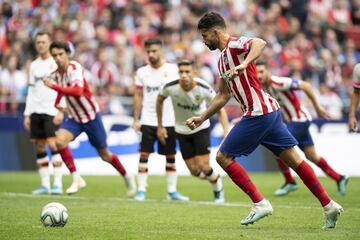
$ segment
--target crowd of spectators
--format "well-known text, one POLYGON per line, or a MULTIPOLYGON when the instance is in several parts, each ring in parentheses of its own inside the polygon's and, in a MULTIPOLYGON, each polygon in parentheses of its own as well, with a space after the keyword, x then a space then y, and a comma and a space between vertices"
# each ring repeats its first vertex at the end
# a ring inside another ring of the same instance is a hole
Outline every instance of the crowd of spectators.
POLYGON ((233 35, 241 35, 261 37, 269 44, 262 55, 276 75, 298 78, 311 82, 321 102, 335 119, 341 119, 347 110, 351 88, 351 77, 353 66, 360 61, 360 0, 203 0, 84 0, 0 0, 0 113, 17 113, 21 108, 19 103, 24 102, 26 94, 26 83, 29 64, 35 57, 33 41, 35 35, 40 29, 50 32, 55 40, 70 41, 75 49, 73 58, 84 65, 86 77, 91 84, 104 113, 123 114, 132 114, 124 109, 125 99, 133 94, 133 80, 135 69, 146 63, 146 55, 142 45, 145 38, 157 36, 163 39, 167 61, 173 62, 184 57, 194 59, 198 66, 198 74, 215 86, 218 79, 217 70, 217 53, 209 51, 203 43, 197 31, 196 24, 201 15, 210 10, 216 10, 226 18, 229 32, 233 35))

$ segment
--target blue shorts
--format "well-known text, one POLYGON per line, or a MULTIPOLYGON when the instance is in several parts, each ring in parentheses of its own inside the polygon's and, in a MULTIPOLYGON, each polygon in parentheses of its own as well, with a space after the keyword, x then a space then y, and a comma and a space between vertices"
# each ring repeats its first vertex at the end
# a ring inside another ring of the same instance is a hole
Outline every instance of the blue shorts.
POLYGON ((222 144, 219 151, 229 156, 235 157, 246 156, 253 152, 260 144, 264 146, 274 153, 277 157, 285 149, 297 145, 297 141, 291 134, 282 120, 280 112, 279 110, 268 114, 259 116, 244 116, 239 123, 236 124, 231 130, 222 144))
POLYGON ((311 122, 309 121, 305 121, 307 122, 291 122, 287 124, 288 129, 298 142, 298 144, 299 148, 303 150, 304 146, 306 146, 310 145, 310 146, 314 145, 314 143, 311 135, 309 129, 311 122))
POLYGON ((84 131, 87 135, 92 146, 93 146, 98 149, 102 149, 107 147, 107 138, 105 129, 103 124, 102 119, 100 114, 96 114, 96 118, 95 119, 84 124, 79 123, 74 120, 73 118, 69 118, 67 119, 61 124, 60 129, 64 129, 72 133, 74 137, 74 139, 78 136, 84 131))

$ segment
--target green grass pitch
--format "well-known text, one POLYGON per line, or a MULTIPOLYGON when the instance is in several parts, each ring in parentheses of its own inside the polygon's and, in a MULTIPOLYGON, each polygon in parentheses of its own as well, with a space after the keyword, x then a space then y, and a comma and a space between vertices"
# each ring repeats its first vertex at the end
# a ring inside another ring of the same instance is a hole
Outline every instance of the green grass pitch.
MULTIPOLYGON (((341 216, 336 228, 331 230, 322 230, 323 221, 323 211, 318 202, 301 182, 299 190, 285 197, 275 197, 272 192, 283 183, 280 173, 251 174, 252 178, 263 193, 272 203, 274 210, 274 214, 250 226, 241 226, 239 221, 249 213, 251 205, 250 201, 226 176, 224 180, 226 204, 220 205, 212 204, 212 194, 210 184, 192 177, 178 177, 178 190, 192 199, 187 203, 166 201, 166 190, 165 177, 149 177, 148 201, 138 202, 125 197, 125 189, 122 179, 116 176, 85 176, 88 186, 76 195, 70 196, 63 195, 59 196, 33 196, 29 193, 40 184, 38 176, 35 172, 18 172, 16 173, 0 173, 0 239, 103 239, 217 239, 309 239, 313 240, 324 239, 328 240, 353 239, 360 239, 360 178, 350 178, 346 196, 342 197, 336 196, 336 184, 328 178, 320 178, 330 195, 344 207, 345 211, 341 216), (42 206, 53 201, 60 202, 68 208, 69 218, 67 225, 63 228, 46 228, 41 225, 39 216, 42 206)), ((70 176, 64 176, 64 187, 69 186, 71 180, 70 176)))

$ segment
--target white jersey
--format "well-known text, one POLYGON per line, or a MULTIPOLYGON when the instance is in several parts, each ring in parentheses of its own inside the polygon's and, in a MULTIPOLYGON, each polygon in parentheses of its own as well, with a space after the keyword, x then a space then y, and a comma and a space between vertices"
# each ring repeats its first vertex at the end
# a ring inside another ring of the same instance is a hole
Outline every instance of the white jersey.
MULTIPOLYGON (((207 128, 211 125, 209 120, 204 121, 197 129, 191 130, 186 124, 186 120, 194 116, 200 116, 206 109, 215 96, 216 94, 212 87, 205 81, 199 78, 193 78, 196 82, 196 86, 191 90, 187 92, 180 87, 179 80, 176 80, 165 85, 161 89, 159 94, 165 97, 170 96, 173 104, 175 115, 175 131, 180 134, 184 134, 187 135, 192 134, 207 128)), ((164 116, 169 113, 164 112, 164 116)))
POLYGON ((310 114, 307 110, 301 103, 298 97, 295 92, 295 90, 299 90, 299 81, 297 80, 286 77, 271 76, 271 81, 270 85, 268 89, 269 93, 277 100, 281 107, 282 115, 286 122, 302 122, 311 121, 312 119, 310 114))
POLYGON ((54 105, 57 94, 54 90, 44 85, 43 81, 44 77, 48 77, 57 67, 56 63, 52 57, 50 57, 44 60, 39 57, 31 63, 30 67, 28 85, 29 85, 28 92, 24 114, 26 116, 33 114, 31 113, 46 114, 52 116, 56 115, 58 111, 54 105))
MULTIPOLYGON (((143 89, 143 97, 141 115, 140 121, 141 125, 157 126, 156 104, 156 100, 159 93, 161 87, 166 84, 179 78, 178 72, 178 68, 176 64, 166 63, 160 67, 155 69, 149 65, 144 66, 138 69, 136 73, 135 80, 135 84, 137 88, 143 89)), ((174 127, 174 116, 173 107, 170 99, 165 99, 163 107, 163 113, 164 111, 162 122, 165 127, 174 127)))
POLYGON ((356 88, 360 89, 360 63, 359 63, 355 65, 353 72, 353 87, 356 88))

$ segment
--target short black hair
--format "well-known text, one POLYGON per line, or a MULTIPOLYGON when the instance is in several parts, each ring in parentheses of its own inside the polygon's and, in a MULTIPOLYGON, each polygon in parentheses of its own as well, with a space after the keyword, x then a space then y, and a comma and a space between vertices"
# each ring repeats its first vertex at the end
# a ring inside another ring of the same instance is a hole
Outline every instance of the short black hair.
POLYGON ((50 46, 50 51, 51 53, 52 49, 56 48, 59 49, 64 49, 66 53, 70 54, 71 52, 69 44, 66 42, 54 41, 56 42, 52 42, 50 46))
POLYGON ((179 61, 178 61, 177 65, 179 66, 177 67, 184 66, 192 66, 193 68, 194 64, 194 61, 189 59, 183 59, 179 61))
POLYGON ((50 40, 51 36, 50 33, 46 31, 38 31, 36 34, 34 39, 35 39, 39 36, 47 35, 49 38, 50 40))
POLYGON ((152 45, 158 45, 162 46, 162 41, 158 38, 150 38, 146 40, 145 39, 144 46, 147 47, 148 47, 152 45))
POLYGON ((202 30, 206 30, 210 29, 214 27, 219 27, 225 30, 226 26, 224 18, 218 13, 216 12, 209 12, 205 14, 204 14, 199 21, 197 27, 199 31, 202 30))
POLYGON ((263 60, 259 59, 260 60, 256 60, 255 63, 256 66, 265 66, 267 69, 268 65, 267 62, 263 60))

